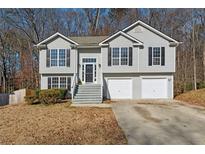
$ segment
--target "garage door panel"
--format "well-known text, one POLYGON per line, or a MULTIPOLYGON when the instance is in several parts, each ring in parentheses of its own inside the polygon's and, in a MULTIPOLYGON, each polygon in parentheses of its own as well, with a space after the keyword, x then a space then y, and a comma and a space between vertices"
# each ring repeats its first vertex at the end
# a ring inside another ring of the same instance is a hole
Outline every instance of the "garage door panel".
POLYGON ((166 78, 162 79, 158 79, 154 78, 155 79, 142 79, 142 98, 167 98, 167 80, 166 78))
POLYGON ((108 91, 111 99, 131 99, 132 97, 132 80, 130 79, 109 79, 108 82, 108 91))

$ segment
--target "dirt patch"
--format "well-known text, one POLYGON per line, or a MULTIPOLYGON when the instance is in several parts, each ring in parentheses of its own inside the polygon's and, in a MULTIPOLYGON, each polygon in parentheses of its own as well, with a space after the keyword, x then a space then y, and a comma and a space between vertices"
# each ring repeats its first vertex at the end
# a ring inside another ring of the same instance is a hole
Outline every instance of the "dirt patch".
POLYGON ((162 120, 152 117, 149 111, 143 108, 135 106, 136 107, 134 107, 137 112, 145 119, 149 121, 156 122, 156 123, 160 123, 161 121, 162 120))
POLYGON ((117 103, 117 101, 115 101, 107 99, 108 100, 104 100, 103 103, 106 104, 110 104, 117 103))
POLYGON ((90 108, 86 107, 82 108, 70 108, 68 103, 59 104, 46 106, 42 105, 23 105, 9 106, 5 108, 0 108, 0 144, 128 144, 124 134, 119 126, 111 109, 105 108, 90 108))

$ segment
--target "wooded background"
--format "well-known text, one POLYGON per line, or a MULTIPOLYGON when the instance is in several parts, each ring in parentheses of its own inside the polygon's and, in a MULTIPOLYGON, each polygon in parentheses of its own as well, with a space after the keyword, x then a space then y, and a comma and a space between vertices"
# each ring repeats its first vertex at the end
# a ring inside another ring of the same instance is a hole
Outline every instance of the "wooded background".
POLYGON ((31 9, 0 9, 0 88, 0 92, 11 92, 14 90, 22 88, 39 88, 39 84, 38 61, 39 61, 38 52, 34 45, 58 31, 59 32, 67 36, 105 35, 109 35, 133 23, 138 20, 141 20, 178 41, 183 42, 177 49, 176 56, 176 70, 174 83, 175 87, 175 95, 193 89, 201 88, 205 86, 205 9, 168 9, 164 8, 160 9, 115 9, 117 8, 109 9, 44 9, 31 9))

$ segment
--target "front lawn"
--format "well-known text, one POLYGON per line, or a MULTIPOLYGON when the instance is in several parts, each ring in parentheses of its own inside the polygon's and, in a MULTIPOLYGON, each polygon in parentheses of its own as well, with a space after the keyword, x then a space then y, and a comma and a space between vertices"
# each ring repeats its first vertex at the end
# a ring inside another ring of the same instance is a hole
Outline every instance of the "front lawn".
POLYGON ((124 134, 118 125, 113 113, 111 109, 95 108, 87 108, 83 107, 79 108, 70 107, 66 102, 62 104, 58 104, 46 106, 44 105, 17 105, 0 107, 0 144, 126 144, 127 142, 124 134))
POLYGON ((175 99, 183 101, 188 103, 194 105, 204 106, 205 108, 205 89, 201 89, 197 90, 192 90, 192 91, 181 94, 175 97, 175 99))

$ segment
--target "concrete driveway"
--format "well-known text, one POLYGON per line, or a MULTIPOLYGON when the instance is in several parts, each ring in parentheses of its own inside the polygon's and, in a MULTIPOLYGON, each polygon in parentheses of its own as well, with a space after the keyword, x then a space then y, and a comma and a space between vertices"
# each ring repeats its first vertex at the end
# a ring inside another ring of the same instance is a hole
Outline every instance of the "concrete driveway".
POLYGON ((123 130, 128 140, 128 144, 173 144, 205 144, 205 108, 199 108, 191 107, 187 105, 181 105, 173 101, 155 101, 154 103, 151 101, 118 101, 117 103, 113 103, 112 106, 113 111, 120 126, 123 130))

